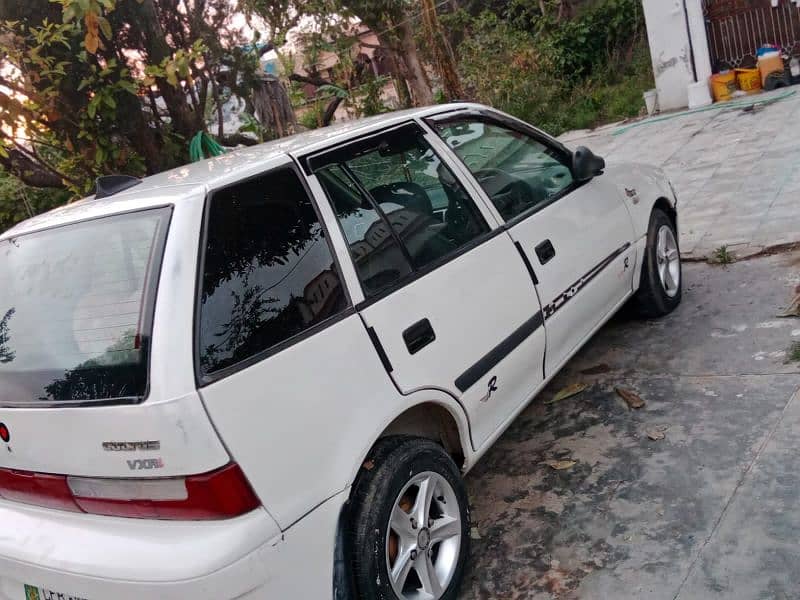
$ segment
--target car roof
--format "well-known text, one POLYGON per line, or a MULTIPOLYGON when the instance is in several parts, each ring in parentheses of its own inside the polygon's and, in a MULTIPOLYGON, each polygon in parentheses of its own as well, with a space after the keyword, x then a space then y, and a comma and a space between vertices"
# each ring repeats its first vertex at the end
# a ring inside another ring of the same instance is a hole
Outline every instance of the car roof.
POLYGON ((415 118, 470 108, 485 108, 480 105, 468 103, 449 104, 403 110, 340 123, 274 140, 254 146, 240 148, 210 159, 188 164, 142 179, 140 183, 128 189, 100 200, 90 196, 31 218, 0 234, 0 240, 47 228, 96 217, 173 203, 182 199, 202 197, 208 190, 252 175, 290 161, 292 157, 342 142, 350 138, 415 118))

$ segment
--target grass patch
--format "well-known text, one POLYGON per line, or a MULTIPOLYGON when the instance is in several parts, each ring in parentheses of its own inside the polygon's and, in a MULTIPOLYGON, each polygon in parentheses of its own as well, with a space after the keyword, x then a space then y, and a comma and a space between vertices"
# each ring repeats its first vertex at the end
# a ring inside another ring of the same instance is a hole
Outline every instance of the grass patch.
POLYGON ((796 341, 791 343, 791 345, 787 352, 786 363, 795 362, 800 362, 800 342, 796 341))
POLYGON ((717 264, 726 265, 735 262, 735 258, 734 254, 729 251, 727 246, 723 245, 716 249, 712 254, 710 261, 713 264, 717 264))

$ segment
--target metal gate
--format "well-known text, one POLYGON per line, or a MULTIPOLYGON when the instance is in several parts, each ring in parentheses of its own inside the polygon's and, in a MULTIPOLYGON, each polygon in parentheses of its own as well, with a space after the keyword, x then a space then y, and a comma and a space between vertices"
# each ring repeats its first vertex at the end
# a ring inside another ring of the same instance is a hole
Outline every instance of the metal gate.
POLYGON ((758 47, 767 44, 775 44, 781 46, 784 52, 791 55, 800 54, 800 9, 793 0, 779 0, 779 6, 773 8, 770 0, 703 0, 703 4, 712 66, 715 71, 726 68, 755 66, 758 47))

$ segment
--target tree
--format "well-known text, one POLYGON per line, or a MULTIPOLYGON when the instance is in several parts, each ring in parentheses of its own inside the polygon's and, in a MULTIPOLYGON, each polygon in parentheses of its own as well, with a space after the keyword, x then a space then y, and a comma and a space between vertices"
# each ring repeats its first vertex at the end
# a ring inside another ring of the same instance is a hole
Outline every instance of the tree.
MULTIPOLYGON (((415 36, 415 27, 421 15, 409 13, 409 4, 403 0, 342 0, 341 10, 352 14, 372 29, 378 38, 381 46, 388 52, 397 71, 396 78, 402 80, 408 87, 412 103, 418 107, 433 104, 433 95, 426 71, 421 59, 415 36)), ((398 90, 399 97, 403 98, 403 92, 398 90)))
POLYGON ((421 0, 423 22, 425 26, 426 39, 434 59, 434 63, 441 79, 444 93, 448 100, 464 99, 464 93, 457 70, 453 53, 448 40, 442 30, 433 0, 421 0))
POLYGON ((69 193, 65 190, 41 189, 28 186, 14 176, 7 173, 0 167, 0 232, 5 231, 20 221, 65 203, 69 200, 69 193))
POLYGON ((415 30, 421 15, 409 13, 410 4, 404 0, 298 0, 294 2, 287 0, 243 0, 242 8, 250 15, 265 20, 276 46, 283 41, 288 30, 298 24, 303 17, 316 20, 322 33, 338 27, 341 32, 347 29, 348 19, 354 17, 369 27, 379 39, 379 49, 387 55, 399 97, 404 105, 427 105, 433 103, 433 95, 426 71, 421 60, 415 37, 415 30))
MULTIPOLYGON (((0 126, 0 165, 32 186, 67 187, 75 194, 88 193, 96 176, 121 171, 136 175, 151 174, 187 162, 189 139, 216 119, 216 132, 223 143, 256 143, 254 139, 223 130, 222 105, 232 94, 244 98, 249 110, 254 114, 253 90, 268 88, 258 72, 259 50, 233 25, 229 0, 33 0, 24 3, 0 0, 0 126)), ((280 136, 289 132, 291 125, 279 128, 280 136)))

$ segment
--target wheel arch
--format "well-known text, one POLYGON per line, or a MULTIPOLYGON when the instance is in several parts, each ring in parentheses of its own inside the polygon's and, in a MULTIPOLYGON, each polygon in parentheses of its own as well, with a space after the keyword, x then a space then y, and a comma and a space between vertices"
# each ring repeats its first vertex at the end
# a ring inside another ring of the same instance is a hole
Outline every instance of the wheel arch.
POLYGON ((667 214, 675 228, 676 233, 678 233, 678 225, 677 210, 669 200, 666 197, 662 196, 657 198, 651 209, 651 217, 653 211, 657 209, 661 210, 667 214))
MULTIPOLYGON (((474 452, 472 447, 468 419, 462 407, 448 394, 439 390, 423 390, 406 397, 409 401, 402 410, 388 421, 365 449, 354 467, 349 482, 351 489, 368 455, 380 440, 390 435, 411 435, 430 439, 442 445, 462 470, 471 463, 474 452)), ((336 536, 333 560, 333 600, 347 600, 354 597, 355 584, 349 558, 350 552, 349 525, 352 504, 349 498, 341 508, 336 530, 336 536)))

